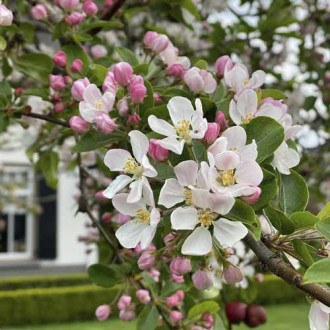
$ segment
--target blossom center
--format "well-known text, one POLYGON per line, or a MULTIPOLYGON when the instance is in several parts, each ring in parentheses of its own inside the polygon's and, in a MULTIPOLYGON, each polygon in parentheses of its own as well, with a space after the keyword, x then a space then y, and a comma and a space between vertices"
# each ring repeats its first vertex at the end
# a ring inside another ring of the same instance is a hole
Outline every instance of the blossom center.
POLYGON ((150 213, 147 211, 142 209, 138 209, 136 213, 137 222, 142 223, 149 223, 150 221, 150 213))
POLYGON ((199 221, 201 224, 203 226, 208 229, 213 223, 214 218, 215 220, 216 215, 214 214, 209 210, 201 210, 199 214, 199 221))
POLYGON ((220 177, 220 184, 221 182, 223 186, 227 186, 232 185, 235 183, 234 169, 229 169, 231 170, 226 170, 221 172, 220 177))
POLYGON ((175 129, 179 137, 189 143, 191 142, 191 138, 189 132, 190 125, 190 121, 186 119, 184 119, 180 121, 175 125, 175 129))
POLYGON ((243 124, 247 124, 255 117, 253 115, 249 114, 243 119, 243 124))
POLYGON ((95 102, 95 103, 94 106, 95 104, 96 109, 100 111, 103 103, 103 101, 101 98, 99 101, 95 102))
POLYGON ((184 199, 185 203, 187 206, 191 206, 193 204, 192 201, 192 193, 190 189, 188 188, 184 188, 184 199))
POLYGON ((142 168, 133 157, 129 157, 125 163, 124 168, 123 168, 125 173, 133 174, 134 175, 138 177, 142 175, 143 170, 142 168))
POLYGON ((246 85, 249 83, 249 79, 246 78, 246 80, 245 78, 243 82, 245 86, 246 85))

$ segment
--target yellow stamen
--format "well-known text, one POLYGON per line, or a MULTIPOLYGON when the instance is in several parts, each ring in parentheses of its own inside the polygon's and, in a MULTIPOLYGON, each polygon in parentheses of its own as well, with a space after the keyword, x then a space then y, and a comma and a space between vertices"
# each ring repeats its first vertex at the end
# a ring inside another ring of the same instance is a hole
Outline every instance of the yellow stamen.
POLYGON ((189 134, 190 123, 189 120, 185 119, 184 119, 180 121, 179 121, 175 127, 175 129, 180 138, 181 138, 187 142, 188 143, 192 142, 191 141, 191 138, 189 134))
POLYGON ((208 229, 213 223, 213 221, 216 217, 216 215, 214 214, 209 210, 204 211, 204 210, 200 212, 199 217, 199 221, 201 224, 203 226, 208 229))
POLYGON ((142 174, 143 169, 142 168, 133 157, 129 157, 131 158, 128 158, 124 166, 124 172, 127 173, 132 174, 136 176, 141 176, 142 174))
POLYGON ((220 184, 221 182, 223 186, 226 186, 233 185, 235 182, 234 170, 232 169, 228 170, 226 170, 221 172, 220 177, 220 184))
POLYGON ((142 223, 149 223, 150 221, 150 213, 148 211, 140 209, 138 209, 136 213, 137 222, 142 223))
POLYGON ((249 79, 245 79, 244 81, 244 85, 247 85, 249 83, 249 79))
POLYGON ((95 103, 95 105, 96 109, 100 111, 103 103, 103 100, 101 99, 95 103))
POLYGON ((193 204, 192 201, 192 193, 190 189, 186 188, 184 188, 184 197, 185 203, 187 206, 191 206, 193 204))
POLYGON ((254 116, 250 114, 246 116, 243 120, 243 124, 248 124, 254 117, 254 116))

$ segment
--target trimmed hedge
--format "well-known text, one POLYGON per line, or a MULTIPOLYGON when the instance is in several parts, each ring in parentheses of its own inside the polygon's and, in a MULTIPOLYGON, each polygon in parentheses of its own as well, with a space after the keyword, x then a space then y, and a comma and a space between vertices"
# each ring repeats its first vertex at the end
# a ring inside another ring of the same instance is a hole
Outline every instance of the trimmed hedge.
POLYGON ((39 288, 59 287, 76 286, 80 285, 91 284, 87 274, 84 273, 82 274, 53 275, 33 276, 16 277, 6 278, 0 278, 0 291, 5 291, 22 289, 39 288))

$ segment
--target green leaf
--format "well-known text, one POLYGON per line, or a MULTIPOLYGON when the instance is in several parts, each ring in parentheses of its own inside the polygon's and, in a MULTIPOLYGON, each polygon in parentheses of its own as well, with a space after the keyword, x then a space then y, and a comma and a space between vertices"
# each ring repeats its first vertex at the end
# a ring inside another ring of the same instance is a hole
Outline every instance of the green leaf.
POLYGON ((115 49, 116 51, 123 60, 127 62, 133 66, 135 66, 139 64, 139 62, 135 54, 130 50, 126 48, 122 47, 116 47, 115 49))
POLYGON ((148 73, 149 69, 149 65, 146 63, 141 63, 143 64, 139 64, 133 67, 134 74, 142 75, 146 76, 148 73))
POLYGON ((265 207, 265 212, 268 218, 274 227, 279 230, 279 232, 285 235, 287 235, 293 233, 295 229, 293 224, 289 218, 281 211, 269 205, 266 209, 265 207))
POLYGON ((0 83, 0 93, 4 95, 8 102, 11 102, 13 93, 12 90, 12 88, 8 82, 4 81, 3 81, 1 82, 0 83))
POLYGON ((194 320, 192 319, 198 318, 206 312, 215 315, 213 314, 217 314, 220 309, 219 304, 214 301, 205 301, 203 302, 198 304, 192 307, 189 311, 187 317, 190 320, 194 320))
POLYGON ((154 166, 158 173, 157 178, 162 179, 174 178, 175 176, 173 169, 167 164, 163 162, 156 162, 154 166))
POLYGON ((252 225, 255 221, 255 213, 253 209, 250 205, 243 201, 238 199, 237 198, 233 207, 229 213, 225 215, 225 217, 231 220, 235 221, 239 221, 248 224, 252 225))
POLYGON ((81 31, 85 32, 91 30, 95 28, 101 28, 106 31, 115 28, 122 28, 124 24, 117 20, 110 20, 108 21, 100 20, 92 23, 84 24, 81 27, 81 31))
POLYGON ((1 36, 0 37, 0 51, 4 51, 5 49, 7 44, 5 39, 1 36))
POLYGON ((196 67, 202 69, 207 70, 208 66, 208 62, 202 59, 199 59, 196 63, 195 61, 194 67, 196 67))
POLYGON ((330 217, 327 217, 322 219, 315 224, 315 229, 329 241, 330 241, 330 217))
POLYGON ((262 99, 266 99, 264 98, 270 97, 276 100, 280 100, 285 99, 287 98, 286 94, 285 94, 281 91, 274 89, 263 89, 262 92, 262 99))
POLYGON ((330 202, 327 202, 327 203, 323 209, 318 213, 317 217, 321 219, 328 217, 330 217, 330 202))
POLYGON ((219 84, 214 94, 214 96, 213 100, 219 109, 220 110, 221 110, 218 106, 219 103, 224 99, 225 93, 225 87, 223 83, 219 83, 219 84))
POLYGON ((188 11, 193 15, 195 16, 195 18, 199 20, 200 18, 199 10, 198 10, 196 6, 192 0, 179 0, 179 4, 180 4, 182 8, 184 8, 188 11))
POLYGON ((137 330, 153 330, 157 328, 159 313, 155 305, 151 304, 147 304, 143 309, 138 318, 137 325, 137 330))
POLYGON ((96 131, 92 131, 83 135, 81 139, 72 150, 72 152, 80 153, 81 152, 85 152, 98 149, 99 148, 104 147, 111 144, 116 143, 123 139, 121 136, 113 134, 107 135, 109 134, 104 134, 96 131))
POLYGON ((205 146, 202 141, 197 139, 193 139, 192 141, 193 145, 192 146, 194 154, 199 162, 206 161, 207 157, 207 154, 205 146))
POLYGON ((106 76, 108 70, 107 68, 103 66, 98 64, 93 63, 89 65, 89 69, 87 73, 87 77, 88 77, 91 83, 94 83, 98 85, 102 84, 106 76))
POLYGON ((188 99, 189 95, 189 91, 188 93, 186 90, 175 87, 171 87, 169 88, 168 88, 160 94, 161 96, 166 97, 180 96, 187 97, 188 99))
POLYGON ((304 279, 303 282, 304 284, 313 283, 329 283, 330 281, 330 259, 326 258, 318 261, 311 265, 307 270, 304 275, 304 279))
POLYGON ((201 103, 202 101, 203 112, 205 113, 210 112, 215 113, 215 112, 217 109, 216 104, 208 98, 204 97, 200 97, 201 103))
MULTIPOLYGON (((9 124, 9 117, 2 111, 0 111, 0 133, 3 132, 5 132, 7 127, 9 124)), ((1 109, 1 105, 0 107, 1 109)))
POLYGON ((106 288, 108 288, 120 283, 123 281, 123 277, 120 272, 110 266, 102 264, 92 264, 88 269, 88 274, 92 282, 97 285, 106 288))
POLYGON ((261 193, 258 202, 253 205, 252 206, 255 211, 259 210, 266 206, 275 196, 277 191, 277 184, 275 175, 273 174, 269 171, 265 169, 262 169, 263 173, 263 180, 261 184, 260 183, 261 193))
POLYGON ((85 76, 88 70, 89 65, 89 61, 88 57, 83 49, 77 45, 66 45, 62 47, 62 49, 65 53, 67 57, 67 68, 73 77, 77 79, 81 77, 81 74, 85 76), (72 62, 76 59, 80 59, 83 63, 83 69, 82 73, 74 73, 70 70, 72 62))
POLYGON ((161 105, 146 109, 142 117, 142 122, 145 123, 147 122, 149 116, 151 115, 155 115, 157 118, 162 119, 169 119, 169 113, 166 104, 163 104, 161 105))
POLYGON ((276 149, 280 146, 284 139, 284 130, 282 126, 278 122, 273 119, 269 117, 256 117, 247 124, 245 128, 247 135, 247 144, 248 144, 255 140, 257 147, 258 154, 257 161, 260 163, 273 154, 276 149))
POLYGON ((188 288, 184 283, 178 283, 174 282, 170 279, 168 280, 167 280, 162 288, 161 295, 161 296, 166 297, 167 297, 173 294, 177 291, 180 290, 186 291, 188 288))
POLYGON ((49 83, 49 75, 52 71, 54 66, 52 58, 45 54, 41 53, 29 53, 21 56, 12 60, 14 60, 15 68, 22 73, 36 80, 41 82, 46 85, 50 84, 49 83))
POLYGON ((42 98, 44 100, 48 101, 49 99, 49 91, 48 89, 38 88, 28 88, 24 90, 23 95, 27 96, 31 95, 34 96, 38 96, 42 98))
POLYGON ((58 170, 59 158, 57 153, 53 151, 46 151, 39 154, 39 159, 36 165, 37 169, 41 170, 48 186, 52 188, 56 188, 58 183, 58 170))
POLYGON ((144 79, 144 83, 147 89, 147 95, 144 100, 140 108, 143 114, 146 110, 147 110, 153 107, 154 105, 153 89, 151 84, 148 80, 144 79))
POLYGON ((304 179, 295 171, 291 170, 291 175, 281 175, 280 197, 279 200, 281 209, 285 214, 289 215, 292 213, 300 211, 304 211, 308 201, 309 195, 308 188, 306 183, 304 179))
POLYGON ((147 273, 143 273, 142 276, 144 281, 146 285, 149 289, 154 299, 156 299, 158 295, 158 288, 157 284, 154 279, 151 275, 147 273))
POLYGON ((292 242, 294 249, 297 254, 304 262, 307 266, 311 266, 312 265, 314 261, 305 243, 300 240, 296 239, 295 238, 292 242))
POLYGON ((290 219, 294 226, 296 230, 299 229, 304 228, 308 229, 309 228, 313 228, 315 224, 319 221, 319 218, 318 218, 309 212, 307 211, 301 211, 299 212, 295 212, 290 215, 290 219))

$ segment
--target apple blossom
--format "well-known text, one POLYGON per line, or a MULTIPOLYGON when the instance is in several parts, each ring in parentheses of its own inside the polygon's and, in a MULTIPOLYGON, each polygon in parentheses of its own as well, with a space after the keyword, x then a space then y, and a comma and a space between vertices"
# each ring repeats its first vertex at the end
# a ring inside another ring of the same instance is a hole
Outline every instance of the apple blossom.
POLYGON ((213 283, 210 272, 206 271, 208 270, 202 270, 200 269, 192 275, 192 280, 195 287, 199 290, 203 290, 208 289, 212 287, 213 283))
POLYGON ((177 323, 181 321, 183 317, 182 313, 179 311, 171 311, 170 314, 170 318, 173 323, 177 323))
POLYGON ((86 87, 90 85, 88 78, 85 78, 81 79, 75 80, 71 88, 71 94, 75 100, 79 101, 83 101, 83 95, 86 88, 86 87))
MULTIPOLYGON (((156 260, 155 256, 150 252, 152 251, 146 251, 142 253, 138 261, 138 265, 141 270, 145 270, 150 269, 154 266, 156 260)), ((139 245, 141 248, 140 244, 139 245)))
POLYGON ((198 92, 213 93, 215 90, 217 85, 216 82, 211 73, 210 73, 205 70, 200 69, 196 67, 193 67, 190 69, 185 73, 183 78, 185 82, 188 86, 190 90, 194 92, 198 92))
POLYGON ((330 307, 327 306, 323 304, 318 301, 314 301, 311 306, 309 314, 309 322, 310 330, 315 330, 328 329, 329 327, 329 319, 330 307))
POLYGON ((210 144, 215 141, 215 140, 218 136, 220 132, 220 125, 217 123, 208 123, 208 127, 203 139, 203 141, 209 144, 210 144))
POLYGON ((233 64, 229 56, 225 55, 218 58, 215 64, 216 70, 216 75, 220 77, 224 75, 225 71, 225 69, 229 70, 232 69, 233 65, 233 64))
POLYGON ((217 111, 216 114, 215 118, 215 122, 216 122, 220 125, 220 129, 223 131, 224 129, 228 127, 228 122, 223 112, 221 111, 217 111))
POLYGON ((175 77, 179 79, 183 79, 182 78, 184 74, 184 70, 182 65, 180 64, 174 64, 169 67, 168 67, 167 71, 167 75, 175 77))
POLYGON ((139 301, 143 304, 148 304, 151 300, 151 298, 148 290, 145 290, 141 289, 136 292, 136 295, 139 301))
POLYGON ((239 267, 230 263, 228 264, 230 265, 225 266, 223 272, 224 279, 225 279, 228 284, 234 284, 242 281, 243 280, 243 276, 239 267))
POLYGON ((178 49, 175 47, 173 45, 170 41, 169 44, 165 50, 159 54, 164 63, 168 68, 175 64, 179 64, 181 65, 183 69, 187 70, 190 66, 190 61, 188 57, 182 57, 178 56, 178 49))
POLYGON ((33 7, 32 6, 31 13, 32 17, 36 20, 43 20, 47 19, 48 16, 46 7, 45 6, 41 4, 38 4, 33 7))
POLYGON ((146 48, 150 49, 153 52, 157 54, 164 51, 168 46, 169 44, 169 40, 167 36, 163 34, 159 34, 155 32, 151 31, 150 31, 148 32, 147 32, 144 38, 144 43, 146 48))
POLYGON ((95 15, 98 11, 98 8, 96 4, 91 0, 88 0, 84 1, 82 8, 84 12, 85 12, 87 16, 91 16, 95 15))
POLYGON ((271 160, 271 165, 275 168, 281 173, 287 175, 291 174, 290 173, 290 169, 298 165, 300 161, 300 157, 297 151, 292 148, 289 147, 287 143, 284 140, 274 153, 274 157, 272 161, 271 160))
POLYGON ((74 12, 69 15, 70 16, 65 16, 65 18, 64 19, 67 24, 71 26, 76 26, 80 24, 84 19, 84 15, 78 12, 74 12))
POLYGON ((59 51, 54 54, 53 59, 54 64, 61 67, 65 67, 67 61, 67 57, 64 51, 59 51))
POLYGON ((137 125, 139 124, 141 120, 140 116, 136 113, 135 114, 129 115, 128 118, 127 123, 130 125, 137 125))
POLYGON ((167 136, 167 137, 159 141, 159 144, 166 149, 170 150, 178 154, 182 154, 185 142, 186 144, 191 145, 193 139, 202 139, 204 136, 207 129, 207 120, 203 118, 203 113, 201 101, 197 98, 195 102, 196 109, 195 111, 189 99, 178 96, 170 99, 167 106, 173 126, 163 119, 159 119, 153 115, 149 116, 148 121, 149 125, 154 132, 167 136))
POLYGON ((60 90, 66 87, 66 82, 63 76, 57 75, 51 75, 53 74, 49 75, 50 86, 55 90, 60 90))
POLYGON ((129 105, 128 107, 127 97, 124 97, 117 102, 117 106, 119 114, 119 115, 123 117, 128 115, 129 111, 129 105))
POLYGON ((81 59, 76 59, 72 62, 71 67, 71 71, 75 73, 81 73, 83 69, 83 63, 81 59))
POLYGON ((113 73, 116 81, 121 85, 125 87, 129 85, 130 83, 130 81, 133 76, 133 70, 130 64, 126 62, 122 62, 115 64, 113 68, 113 73))
POLYGON ((103 92, 112 91, 113 93, 117 93, 118 87, 117 81, 115 79, 113 72, 109 71, 108 71, 105 78, 102 86, 102 90, 103 92))
POLYGON ((102 45, 94 45, 90 50, 93 57, 96 58, 104 57, 106 56, 108 52, 106 47, 102 45))
MULTIPOLYGON (((267 322, 267 316, 265 310, 262 306, 254 304, 252 304, 247 307, 246 311, 246 315, 245 322, 249 327, 256 327, 263 324, 267 322)), ((318 328, 316 329, 320 330, 323 328, 318 328)))
POLYGON ((154 139, 150 139, 150 143, 148 151, 148 155, 157 161, 162 161, 160 162, 167 160, 169 155, 169 151, 161 146, 160 144, 159 146, 158 140, 154 139))
POLYGON ((0 2, 0 26, 9 26, 12 24, 13 18, 13 14, 11 10, 10 10, 4 5, 0 2))
POLYGON ((175 257, 177 258, 173 258, 170 265, 170 272, 175 274, 176 275, 180 276, 190 272, 192 268, 191 267, 190 259, 181 257, 175 257))
POLYGON ((95 315, 99 321, 105 321, 109 316, 111 311, 109 305, 101 305, 99 306, 98 306, 95 312, 95 315))
POLYGON ((64 10, 68 11, 72 11, 76 9, 79 5, 79 0, 58 0, 59 7, 60 5, 64 10))
POLYGON ((106 114, 102 112, 100 114, 96 115, 93 121, 98 131, 99 131, 105 134, 109 134, 113 132, 116 126, 115 122, 106 114))

